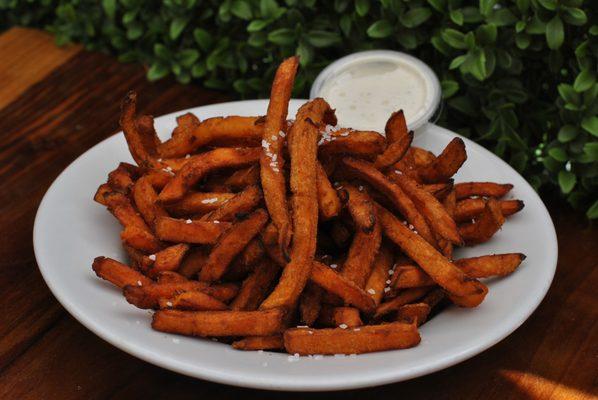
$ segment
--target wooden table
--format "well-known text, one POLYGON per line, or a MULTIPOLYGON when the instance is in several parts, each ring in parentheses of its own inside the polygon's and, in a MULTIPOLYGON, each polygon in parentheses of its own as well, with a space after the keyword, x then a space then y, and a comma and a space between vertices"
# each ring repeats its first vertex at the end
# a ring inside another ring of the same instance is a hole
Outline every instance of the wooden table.
MULTIPOLYGON (((147 82, 141 66, 118 64, 113 57, 84 51, 77 47, 58 49, 47 34, 32 30, 12 29, 0 35, 0 195, 0 399, 56 399, 132 398, 143 397, 176 399, 199 398, 278 398, 281 393, 242 389, 188 378, 141 361, 104 342, 71 317, 57 302, 45 284, 37 268, 32 247, 32 230, 35 213, 45 191, 61 171, 79 155, 116 131, 120 99, 129 88, 141 92, 141 112, 159 115, 190 107, 225 101, 224 95, 192 86, 183 86, 167 80, 152 84, 147 82)), ((489 350, 452 368, 410 381, 376 388, 346 392, 313 394, 311 398, 330 398, 415 399, 471 398, 490 399, 530 398, 539 399, 585 399, 597 394, 598 358, 598 306, 596 300, 598 285, 598 229, 587 224, 583 218, 553 200, 548 206, 558 231, 559 262, 555 279, 548 294, 536 312, 513 334, 489 350)), ((302 398, 302 394, 287 394, 288 398, 302 398)))

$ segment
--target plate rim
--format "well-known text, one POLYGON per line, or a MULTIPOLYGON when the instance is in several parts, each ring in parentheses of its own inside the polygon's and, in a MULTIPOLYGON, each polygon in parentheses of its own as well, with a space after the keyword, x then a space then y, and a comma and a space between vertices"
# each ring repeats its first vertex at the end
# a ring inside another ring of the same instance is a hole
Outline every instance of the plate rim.
MULTIPOLYGON (((220 371, 215 371, 201 364, 196 364, 193 371, 186 369, 186 364, 172 358, 165 359, 160 355, 134 342, 122 342, 116 334, 96 323, 81 310, 60 291, 49 276, 50 271, 43 267, 42 251, 39 249, 41 232, 39 220, 50 194, 57 189, 66 172, 85 157, 92 150, 119 135, 123 132, 118 131, 86 150, 61 171, 46 191, 37 209, 33 230, 33 247, 37 266, 46 284, 59 303, 79 322, 86 328, 102 339, 122 351, 153 365, 191 377, 234 386, 258 389, 288 391, 323 391, 346 390, 377 386, 409 380, 436 372, 460 363, 483 352, 504 339, 520 327, 538 307, 546 295, 554 279, 558 260, 558 242, 555 227, 546 206, 538 194, 522 176, 506 162, 479 144, 454 132, 434 124, 430 124, 435 128, 465 140, 466 144, 505 167, 523 180, 541 206, 541 210, 551 230, 547 232, 555 246, 546 246, 550 263, 550 278, 545 281, 540 294, 534 301, 532 306, 507 328, 502 330, 491 338, 460 353, 440 360, 413 368, 407 371, 399 369, 387 373, 381 372, 374 376, 368 375, 342 383, 330 383, 323 381, 308 383, 301 381, 292 384, 274 382, 266 376, 262 379, 246 378, 235 373, 230 374, 220 371)), ((209 104, 175 111, 155 118, 165 118, 191 111, 196 112, 200 109, 223 106, 238 106, 249 103, 264 104, 268 99, 255 99, 209 104)), ((292 99, 291 102, 305 102, 307 99, 292 99)))

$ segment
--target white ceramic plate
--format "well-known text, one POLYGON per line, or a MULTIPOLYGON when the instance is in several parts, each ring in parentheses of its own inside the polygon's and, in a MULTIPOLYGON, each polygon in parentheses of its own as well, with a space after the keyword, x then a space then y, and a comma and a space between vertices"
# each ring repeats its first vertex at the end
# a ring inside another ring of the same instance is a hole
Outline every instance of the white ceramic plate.
MULTIPOLYGON (((58 177, 46 194, 37 213, 34 230, 34 248, 39 267, 48 285, 61 304, 80 322, 99 336, 122 350, 151 363, 190 376, 233 385, 266 389, 314 391, 358 388, 400 381, 431 373, 468 359, 495 344, 519 327, 538 305, 550 286, 555 270, 557 258, 557 242, 553 225, 545 206, 532 188, 512 168, 485 149, 466 139, 468 160, 457 176, 457 181, 472 180, 486 180, 514 183, 512 196, 524 200, 525 210, 508 219, 502 230, 488 243, 458 252, 460 257, 505 252, 524 252, 528 257, 516 272, 507 278, 488 282, 490 291, 485 301, 476 309, 449 308, 421 328, 422 343, 415 348, 348 357, 302 358, 292 363, 285 354, 236 351, 227 345, 210 341, 161 333, 150 329, 151 313, 137 309, 126 302, 120 291, 96 277, 91 268, 93 258, 100 255, 126 260, 119 239, 120 227, 114 218, 101 206, 92 201, 96 188, 120 161, 132 161, 123 136, 118 134, 103 141, 78 158, 58 177)), ((265 115, 267 101, 256 100, 212 105, 188 110, 203 118, 225 115, 265 115)), ((427 124, 417 132, 416 143, 438 153, 456 134, 436 126, 427 124)), ((175 119, 183 111, 156 119, 156 128, 162 136, 168 136, 175 125, 175 119)), ((294 100, 291 105, 291 116, 303 101, 294 100)))

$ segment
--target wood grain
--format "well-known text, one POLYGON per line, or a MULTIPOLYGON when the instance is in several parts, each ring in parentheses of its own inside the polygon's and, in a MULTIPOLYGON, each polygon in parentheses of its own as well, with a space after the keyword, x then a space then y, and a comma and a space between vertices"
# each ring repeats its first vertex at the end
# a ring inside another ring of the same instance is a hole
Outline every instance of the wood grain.
MULTIPOLYGON (((211 398, 300 399, 306 395, 295 393, 285 394, 244 389, 197 380, 164 370, 132 357, 101 340, 68 315, 56 301, 41 278, 34 258, 31 238, 35 212, 44 193, 59 173, 80 154, 117 130, 118 104, 123 94, 131 88, 140 92, 142 112, 158 115, 194 106, 224 101, 225 96, 193 86, 181 86, 167 79, 154 84, 146 82, 142 67, 119 64, 110 56, 78 51, 73 54, 65 53, 61 62, 34 82, 16 87, 7 94, 0 91, 0 131, 0 311, 0 398, 39 399, 167 398, 172 399, 211 398)), ((597 394, 598 348, 598 311, 595 292, 598 285, 598 229, 554 200, 546 199, 556 226, 559 243, 559 263, 552 287, 537 311, 513 334, 487 351, 454 367, 411 381, 374 388, 344 392, 309 394, 312 399, 362 398, 397 399, 591 399, 597 394)), ((30 67, 23 65, 21 75, 34 76, 37 70, 34 61, 56 51, 50 40, 43 47, 33 40, 21 42, 19 51, 31 58, 30 67)), ((26 36, 9 31, 0 37, 0 44, 8 36, 35 37, 40 33, 28 31, 26 36)), ((0 59, 7 59, 7 50, 0 45, 0 59)), ((6 63, 0 63, 0 76, 5 73, 6 63)))

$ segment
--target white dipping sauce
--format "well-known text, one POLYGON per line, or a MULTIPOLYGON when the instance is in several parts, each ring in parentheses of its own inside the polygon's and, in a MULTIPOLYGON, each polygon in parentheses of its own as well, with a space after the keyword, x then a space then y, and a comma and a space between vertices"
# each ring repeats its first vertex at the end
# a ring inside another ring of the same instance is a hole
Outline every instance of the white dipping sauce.
POLYGON ((391 56, 375 57, 372 52, 365 52, 363 57, 357 57, 360 53, 349 56, 353 59, 323 77, 316 95, 323 98, 334 108, 340 125, 362 130, 372 130, 383 132, 387 120, 392 113, 402 109, 409 127, 413 129, 427 122, 437 107, 440 97, 438 80, 430 69, 419 60, 401 53, 391 52, 391 56))

